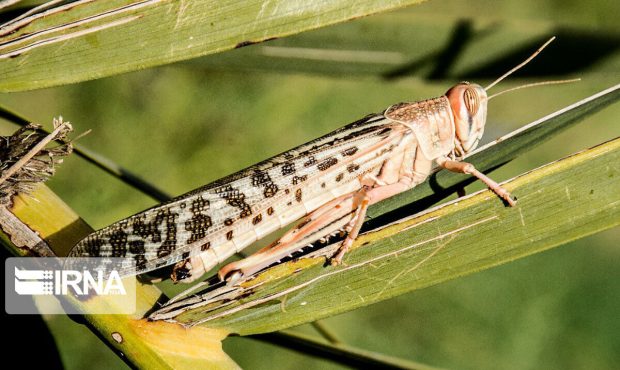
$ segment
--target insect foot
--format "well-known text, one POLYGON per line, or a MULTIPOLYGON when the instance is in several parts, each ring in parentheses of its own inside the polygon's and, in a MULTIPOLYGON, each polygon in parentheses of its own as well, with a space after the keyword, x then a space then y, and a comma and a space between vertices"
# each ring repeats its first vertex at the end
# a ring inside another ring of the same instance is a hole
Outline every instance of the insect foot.
POLYGON ((342 259, 344 254, 340 254, 339 252, 338 256, 333 256, 335 257, 330 258, 329 263, 333 266, 337 266, 342 264, 342 259))
POLYGON ((353 240, 349 241, 351 242, 346 242, 350 240, 351 239, 346 239, 333 257, 331 257, 329 261, 332 266, 337 266, 345 263, 342 262, 344 256, 347 252, 353 240))
POLYGON ((192 276, 192 272, 191 274, 192 268, 191 263, 187 261, 181 261, 175 265, 172 272, 170 276, 173 282, 177 283, 183 280, 190 279, 192 276))
POLYGON ((220 276, 221 280, 225 281, 229 284, 234 284, 240 280, 243 276, 243 273, 239 270, 234 270, 230 272, 226 275, 227 276, 221 277, 220 276))

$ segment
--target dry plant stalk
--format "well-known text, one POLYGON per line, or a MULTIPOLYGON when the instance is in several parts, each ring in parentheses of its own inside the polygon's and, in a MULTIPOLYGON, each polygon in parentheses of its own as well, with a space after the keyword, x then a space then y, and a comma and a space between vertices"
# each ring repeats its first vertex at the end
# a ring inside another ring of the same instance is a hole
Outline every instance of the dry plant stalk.
POLYGON ((12 196, 18 193, 29 193, 39 183, 47 181, 55 172, 56 166, 63 162, 63 158, 72 152, 73 147, 66 135, 74 129, 69 122, 63 122, 62 117, 53 120, 54 129, 52 133, 48 134, 41 130, 41 125, 31 123, 17 130, 13 135, 0 137, 0 205, 9 205, 12 196), (58 145, 51 148, 45 148, 51 141, 58 141, 58 145))

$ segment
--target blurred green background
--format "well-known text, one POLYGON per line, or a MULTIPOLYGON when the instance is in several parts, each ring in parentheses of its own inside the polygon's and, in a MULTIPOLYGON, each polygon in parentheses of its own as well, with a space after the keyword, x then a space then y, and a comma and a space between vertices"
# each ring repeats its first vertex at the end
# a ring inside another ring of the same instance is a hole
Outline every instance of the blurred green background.
MULTIPOLYGON (((79 143, 99 152, 176 196, 323 134, 363 116, 400 101, 413 101, 441 95, 454 83, 464 79, 485 84, 508 69, 553 34, 559 37, 537 60, 495 90, 546 79, 581 77, 583 82, 511 93, 491 101, 485 137, 488 141, 619 82, 620 73, 620 6, 617 1, 439 1, 318 30, 182 63, 64 87, 0 95, 0 103, 49 128, 53 117, 62 114, 79 132, 94 130, 79 143)), ((466 369, 613 369, 620 363, 620 290, 616 287, 620 277, 620 232, 617 228, 522 260, 325 320, 344 342, 355 346, 440 367, 466 369)), ((97 229, 157 203, 153 200, 72 155, 48 184, 75 210, 97 229)), ((620 107, 614 105, 494 173, 492 177, 502 181, 548 162, 618 136, 620 107)), ((67 369, 125 367, 89 330, 64 316, 45 317, 67 369)), ((340 366, 245 338, 227 338, 224 349, 243 367, 255 369, 336 368, 340 366)), ((0 120, 0 130, 4 135, 16 130, 14 125, 0 120)), ((297 329, 312 334, 309 325, 297 329)))

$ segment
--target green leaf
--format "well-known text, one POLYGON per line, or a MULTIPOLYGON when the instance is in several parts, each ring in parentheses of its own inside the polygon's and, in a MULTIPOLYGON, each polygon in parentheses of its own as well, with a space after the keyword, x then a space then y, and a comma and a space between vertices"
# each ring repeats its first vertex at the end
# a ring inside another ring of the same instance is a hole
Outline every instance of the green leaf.
POLYGON ((170 1, 152 0, 142 1, 113 0, 109 1, 76 1, 41 10, 5 24, 0 30, 0 91, 14 91, 40 88, 82 81, 174 62, 244 46, 317 28, 383 11, 417 3, 422 0, 403 0, 395 1, 369 0, 362 2, 352 0, 315 2, 281 0, 268 2, 256 0, 239 2, 230 0, 208 1, 170 1))
MULTIPOLYGON (((504 186, 520 199, 515 208, 505 207, 494 194, 485 190, 418 215, 400 219, 388 226, 368 233, 358 238, 354 249, 345 258, 346 266, 324 267, 324 258, 306 259, 285 263, 267 270, 235 292, 238 299, 230 299, 182 312, 173 319, 186 325, 202 324, 245 335, 278 330, 336 314, 421 288, 498 265, 545 250, 620 224, 620 193, 611 190, 620 187, 620 138, 537 169, 508 182, 504 186)), ((556 133, 564 127, 618 99, 618 87, 614 87, 533 123, 498 143, 471 156, 484 163, 505 162, 507 158, 556 133)))

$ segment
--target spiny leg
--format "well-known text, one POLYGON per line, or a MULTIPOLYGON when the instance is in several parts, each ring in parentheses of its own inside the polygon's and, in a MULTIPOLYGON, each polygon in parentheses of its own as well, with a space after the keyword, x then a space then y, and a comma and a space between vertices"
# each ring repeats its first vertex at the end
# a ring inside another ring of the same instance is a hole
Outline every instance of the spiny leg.
MULTIPOLYGON (((263 269, 285 257, 299 250, 305 246, 310 242, 319 238, 312 240, 307 239, 314 234, 322 230, 331 224, 344 218, 353 216, 354 206, 354 196, 357 191, 342 196, 322 206, 305 217, 302 220, 295 228, 290 230, 275 242, 242 260, 233 262, 221 268, 218 274, 222 280, 227 280, 233 282, 244 276, 249 276, 263 269)), ((349 220, 345 220, 345 225, 348 221, 349 220)))
POLYGON ((370 199, 367 194, 367 188, 363 187, 356 195, 356 197, 360 198, 352 218, 345 227, 347 234, 346 238, 342 243, 336 254, 329 260, 332 265, 337 265, 341 264, 343 256, 344 256, 357 237, 362 226, 365 220, 365 218, 370 201, 370 199))
POLYGON ((469 174, 477 178, 486 184, 488 188, 504 200, 511 206, 516 206, 516 200, 512 198, 509 192, 503 188, 496 182, 479 171, 471 163, 448 160, 443 161, 438 161, 438 164, 442 167, 451 171, 460 173, 469 174))
POLYGON ((354 215, 345 229, 347 232, 347 237, 342 243, 339 249, 330 261, 332 265, 337 265, 341 263, 344 256, 351 246, 357 237, 362 226, 369 206, 378 202, 386 198, 412 188, 414 173, 414 168, 416 145, 415 147, 413 135, 405 135, 397 148, 393 153, 391 157, 384 162, 378 175, 368 174, 364 175, 361 183, 365 185, 360 189, 356 195, 356 207, 354 215))
POLYGON ((343 257, 357 237, 363 224, 368 206, 410 188, 410 178, 401 178, 399 182, 374 188, 368 186, 337 198, 320 207, 302 219, 298 226, 288 232, 275 242, 242 260, 231 263, 223 267, 218 273, 220 279, 234 282, 242 277, 251 275, 263 269, 307 245, 308 237, 318 232, 337 221, 350 217, 344 226, 347 231, 347 236, 336 254, 331 260, 331 264, 339 264, 343 257))
MULTIPOLYGON (((180 282, 187 283, 193 282, 202 276, 208 270, 205 266, 211 267, 210 261, 214 259, 219 260, 218 256, 214 255, 213 249, 210 249, 204 252, 179 262, 175 265, 171 274, 172 281, 176 283, 180 282)), ((275 242, 267 246, 256 252, 260 256, 268 253, 271 249, 284 243, 288 243, 289 245, 297 240, 297 235, 316 224, 315 220, 319 219, 319 224, 324 223, 321 218, 324 213, 328 212, 335 207, 340 207, 343 200, 351 195, 346 195, 335 199, 304 217, 298 222, 298 226, 287 233, 275 242), (305 224, 306 228, 302 228, 305 224)), ((240 261, 244 261, 249 257, 245 257, 240 261)), ((225 268, 232 264, 224 266, 225 268)), ((220 269, 220 275, 223 274, 220 269)))

